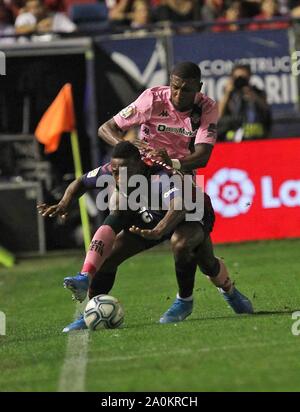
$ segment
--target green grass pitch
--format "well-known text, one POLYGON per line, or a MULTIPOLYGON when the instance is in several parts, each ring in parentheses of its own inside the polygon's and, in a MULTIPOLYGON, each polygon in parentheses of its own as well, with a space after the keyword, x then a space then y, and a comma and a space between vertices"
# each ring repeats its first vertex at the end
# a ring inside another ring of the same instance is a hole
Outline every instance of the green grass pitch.
MULTIPOLYGON (((111 294, 119 298, 125 307, 126 314, 124 328, 94 332, 89 334, 86 374, 84 380, 84 390, 89 391, 109 392, 115 391, 300 391, 299 337, 292 334, 292 312, 300 309, 300 269, 299 260, 300 240, 285 240, 216 247, 217 254, 225 259, 238 288, 252 299, 256 311, 256 315, 235 315, 209 281, 199 272, 197 276, 194 312, 186 321, 177 324, 161 325, 157 323, 160 316, 170 305, 176 293, 176 284, 172 258, 168 251, 156 250, 142 254, 126 262, 120 269, 116 284, 111 294)), ((83 255, 60 257, 47 257, 22 261, 12 269, 0 268, 0 310, 7 315, 7 335, 0 337, 0 391, 57 391, 66 355, 68 336, 61 333, 62 328, 72 320, 75 309, 69 292, 62 288, 63 276, 75 274, 80 267, 83 255)))

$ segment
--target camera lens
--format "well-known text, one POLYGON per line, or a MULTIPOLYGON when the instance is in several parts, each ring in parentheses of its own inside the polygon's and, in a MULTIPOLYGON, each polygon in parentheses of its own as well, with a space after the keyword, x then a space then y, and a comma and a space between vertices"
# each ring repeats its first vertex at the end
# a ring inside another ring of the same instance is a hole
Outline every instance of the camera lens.
POLYGON ((239 89, 243 88, 243 87, 248 85, 248 79, 246 77, 241 76, 237 77, 234 81, 234 85, 235 89, 239 89))

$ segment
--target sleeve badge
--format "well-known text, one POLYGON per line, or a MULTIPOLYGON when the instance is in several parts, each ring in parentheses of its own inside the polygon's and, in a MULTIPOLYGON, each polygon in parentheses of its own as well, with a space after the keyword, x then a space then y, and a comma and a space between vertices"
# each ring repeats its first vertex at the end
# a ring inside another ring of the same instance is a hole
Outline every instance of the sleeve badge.
POLYGON ((89 172, 88 171, 87 178, 91 178, 96 176, 100 168, 101 167, 99 167, 95 169, 89 172))
POLYGON ((135 109, 136 109, 134 105, 130 105, 128 106, 121 111, 119 113, 122 118, 126 119, 133 115, 135 113, 135 109))

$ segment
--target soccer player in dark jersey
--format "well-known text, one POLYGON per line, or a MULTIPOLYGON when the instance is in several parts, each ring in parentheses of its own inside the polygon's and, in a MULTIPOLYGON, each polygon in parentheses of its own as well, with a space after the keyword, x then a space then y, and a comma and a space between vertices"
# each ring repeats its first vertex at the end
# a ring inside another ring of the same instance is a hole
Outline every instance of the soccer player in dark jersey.
MULTIPOLYGON (((127 196, 120 189, 120 170, 125 167, 127 171, 127 179, 140 175, 145 177, 149 185, 149 192, 146 197, 146 207, 140 207, 135 210, 130 209, 122 210, 118 207, 110 213, 102 225, 95 233, 81 271, 77 276, 65 278, 65 284, 75 295, 78 300, 84 300, 88 290, 90 298, 99 294, 105 294, 109 293, 114 283, 117 268, 126 259, 142 251, 157 245, 166 239, 170 239, 174 254, 178 260, 179 264, 186 264, 190 261, 195 261, 204 274, 210 277, 221 290, 222 295, 237 313, 253 313, 251 302, 234 287, 223 262, 214 256, 212 245, 209 234, 212 227, 213 212, 208 197, 204 205, 204 214, 197 221, 189 222, 185 221, 187 210, 183 207, 176 207, 182 200, 182 190, 177 183, 173 182, 172 186, 165 187, 163 181, 151 177, 169 176, 170 172, 151 168, 142 161, 139 150, 129 142, 121 142, 114 149, 111 162, 111 171, 106 167, 97 169, 74 181, 67 190, 61 202, 57 205, 51 206, 43 205, 39 208, 43 216, 65 216, 71 200, 87 190, 97 188, 97 179, 105 174, 112 173, 118 189, 118 200, 127 196), (176 240, 177 234, 180 230, 181 225, 189 225, 189 243, 185 244, 183 249, 179 248, 176 240), (159 207, 152 210, 147 208, 153 196, 159 194, 159 207)), ((82 316, 66 327, 64 332, 86 328, 82 316)), ((187 281, 180 284, 182 294, 191 294, 194 285, 187 281)), ((165 313, 160 321, 162 324, 174 321, 171 313, 167 322, 165 313)))

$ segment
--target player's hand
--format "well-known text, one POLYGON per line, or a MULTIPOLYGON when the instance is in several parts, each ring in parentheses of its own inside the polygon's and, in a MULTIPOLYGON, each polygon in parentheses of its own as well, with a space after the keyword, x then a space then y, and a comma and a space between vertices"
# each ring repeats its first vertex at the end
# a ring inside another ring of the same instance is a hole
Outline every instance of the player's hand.
POLYGON ((129 230, 130 232, 140 236, 146 239, 151 240, 160 240, 162 236, 162 235, 158 230, 152 229, 153 230, 145 229, 141 229, 135 226, 131 226, 129 230))
POLYGON ((140 139, 136 139, 133 143, 138 149, 147 151, 150 150, 151 150, 148 143, 140 139))
POLYGON ((51 205, 52 206, 45 204, 41 204, 37 206, 38 212, 39 213, 44 217, 50 217, 50 218, 58 216, 62 218, 62 219, 66 219, 68 215, 68 213, 66 210, 65 206, 61 204, 51 205))
POLYGON ((167 152, 165 149, 160 149, 158 150, 154 150, 150 152, 151 154, 152 155, 160 161, 161 161, 166 164, 170 166, 172 166, 172 161, 167 152))
POLYGON ((160 162, 164 165, 163 166, 167 165, 172 167, 172 161, 169 156, 166 150, 164 149, 155 150, 155 149, 148 148, 147 150, 143 150, 143 156, 144 154, 145 158, 149 158, 148 157, 154 161, 159 162, 160 162))

